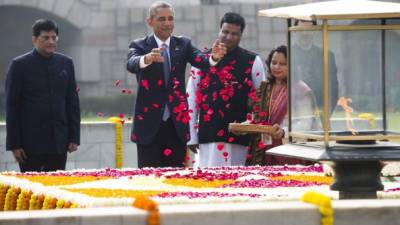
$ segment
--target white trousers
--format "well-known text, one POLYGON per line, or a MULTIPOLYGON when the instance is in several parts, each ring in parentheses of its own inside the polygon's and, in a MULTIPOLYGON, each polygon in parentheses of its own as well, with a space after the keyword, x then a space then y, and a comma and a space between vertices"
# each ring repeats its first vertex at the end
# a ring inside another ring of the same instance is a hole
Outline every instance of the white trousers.
POLYGON ((218 142, 214 143, 200 144, 198 152, 195 156, 195 160, 194 167, 206 167, 227 166, 241 166, 245 165, 247 151, 247 147, 242 145, 227 143, 218 142), (218 145, 220 144, 224 145, 222 150, 218 150, 218 145), (227 152, 227 157, 224 157, 223 152, 227 152))

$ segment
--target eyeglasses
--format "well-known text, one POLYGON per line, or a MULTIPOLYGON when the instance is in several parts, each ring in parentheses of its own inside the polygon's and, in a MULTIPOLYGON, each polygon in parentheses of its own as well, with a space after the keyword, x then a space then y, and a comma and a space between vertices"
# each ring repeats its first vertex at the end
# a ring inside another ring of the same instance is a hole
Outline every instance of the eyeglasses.
POLYGON ((51 40, 50 39, 56 42, 59 40, 59 37, 55 35, 53 36, 39 36, 38 39, 43 42, 47 42, 51 40))

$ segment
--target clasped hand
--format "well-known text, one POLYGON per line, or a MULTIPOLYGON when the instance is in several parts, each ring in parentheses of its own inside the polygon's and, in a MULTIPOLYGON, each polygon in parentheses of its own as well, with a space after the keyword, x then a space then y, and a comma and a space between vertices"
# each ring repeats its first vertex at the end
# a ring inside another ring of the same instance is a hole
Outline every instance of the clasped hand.
MULTIPOLYGON (((164 60, 162 53, 165 49, 161 47, 159 48, 153 48, 149 53, 144 56, 144 63, 148 65, 148 64, 152 64, 154 62, 163 62, 164 60)), ((213 60, 218 62, 227 52, 227 49, 225 44, 221 42, 217 39, 213 44, 212 46, 211 55, 213 60)))
POLYGON ((152 64, 154 62, 163 62, 163 58, 162 54, 163 48, 153 48, 149 53, 144 56, 144 63, 147 64, 152 64))
POLYGON ((273 139, 279 139, 283 138, 285 133, 283 129, 281 128, 280 127, 278 124, 274 124, 272 127, 272 130, 270 134, 273 139))

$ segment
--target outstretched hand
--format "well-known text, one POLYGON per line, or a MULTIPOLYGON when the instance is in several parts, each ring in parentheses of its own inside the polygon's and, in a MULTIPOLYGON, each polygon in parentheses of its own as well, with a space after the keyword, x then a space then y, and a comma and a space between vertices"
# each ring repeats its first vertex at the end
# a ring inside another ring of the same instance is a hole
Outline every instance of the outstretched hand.
POLYGON ((218 39, 213 43, 211 53, 212 58, 214 61, 218 61, 226 55, 227 51, 226 45, 223 43, 218 39))
POLYGON ((144 56, 144 63, 147 64, 152 64, 154 62, 163 62, 163 58, 162 54, 163 48, 153 48, 149 53, 144 56))

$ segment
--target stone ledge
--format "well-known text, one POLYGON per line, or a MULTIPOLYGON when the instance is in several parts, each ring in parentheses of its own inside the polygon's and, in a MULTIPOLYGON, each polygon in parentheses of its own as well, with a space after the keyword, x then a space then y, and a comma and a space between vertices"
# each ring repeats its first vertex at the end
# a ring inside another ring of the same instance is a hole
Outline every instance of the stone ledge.
MULTIPOLYGON (((285 202, 278 202, 239 203, 213 204, 211 208, 209 204, 164 205, 160 206, 161 219, 161 224, 166 225, 181 225, 185 224, 198 225, 211 225, 215 224, 222 225, 287 225, 291 224, 302 225, 320 225, 320 215, 317 208, 311 204, 303 203, 299 201, 285 202)), ((43 224, 57 224, 84 225, 88 224, 105 225, 133 225, 146 224, 147 213, 141 210, 129 207, 109 207, 107 208, 73 209, 21 212, 4 212, 0 213, 0 224, 14 225, 43 224)), ((400 224, 400 200, 337 200, 333 202, 335 225, 361 224, 366 225, 386 224, 395 225, 400 224)))

